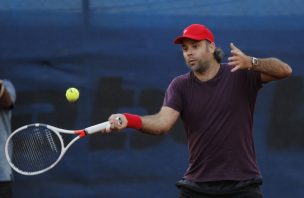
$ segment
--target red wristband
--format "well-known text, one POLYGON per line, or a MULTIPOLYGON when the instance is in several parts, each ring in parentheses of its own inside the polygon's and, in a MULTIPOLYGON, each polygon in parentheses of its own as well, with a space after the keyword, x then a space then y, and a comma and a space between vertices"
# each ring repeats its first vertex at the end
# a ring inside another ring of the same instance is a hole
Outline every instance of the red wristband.
POLYGON ((140 117, 140 116, 134 114, 124 113, 125 116, 128 122, 127 127, 127 128, 131 128, 138 129, 138 130, 142 128, 142 121, 140 117))

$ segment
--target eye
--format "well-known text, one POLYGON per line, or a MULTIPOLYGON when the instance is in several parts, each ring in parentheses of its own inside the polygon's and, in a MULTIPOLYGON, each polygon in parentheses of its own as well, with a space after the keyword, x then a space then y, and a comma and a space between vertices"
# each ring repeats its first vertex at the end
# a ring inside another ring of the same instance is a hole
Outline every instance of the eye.
POLYGON ((198 47, 198 44, 194 44, 191 46, 195 49, 199 48, 198 47))
POLYGON ((186 46, 182 46, 182 50, 185 51, 187 51, 188 48, 186 46))

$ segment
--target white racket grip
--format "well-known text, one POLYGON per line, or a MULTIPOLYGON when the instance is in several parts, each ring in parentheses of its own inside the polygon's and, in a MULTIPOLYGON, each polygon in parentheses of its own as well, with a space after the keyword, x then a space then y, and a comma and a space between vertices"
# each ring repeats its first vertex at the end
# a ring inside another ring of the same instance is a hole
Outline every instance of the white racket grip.
POLYGON ((85 131, 87 134, 88 135, 93 134, 97 132, 101 132, 101 130, 105 129, 110 127, 110 122, 108 121, 104 122, 96 125, 94 125, 85 129, 85 131))

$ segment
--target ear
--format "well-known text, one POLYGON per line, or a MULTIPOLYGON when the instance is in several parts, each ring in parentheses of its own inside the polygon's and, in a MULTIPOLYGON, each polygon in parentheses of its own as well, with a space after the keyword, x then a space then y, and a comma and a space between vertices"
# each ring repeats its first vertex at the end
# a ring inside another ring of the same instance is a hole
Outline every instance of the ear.
POLYGON ((213 52, 214 54, 216 47, 216 46, 214 42, 213 42, 209 44, 209 48, 212 54, 213 52))

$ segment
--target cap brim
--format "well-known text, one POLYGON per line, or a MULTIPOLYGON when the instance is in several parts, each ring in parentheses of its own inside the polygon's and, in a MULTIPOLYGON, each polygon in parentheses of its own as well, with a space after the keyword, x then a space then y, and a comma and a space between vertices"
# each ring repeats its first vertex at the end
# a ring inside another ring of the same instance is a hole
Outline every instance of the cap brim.
POLYGON ((184 39, 188 39, 197 40, 198 41, 203 40, 203 39, 195 37, 187 36, 180 36, 178 37, 174 40, 175 45, 176 44, 182 44, 184 39))

